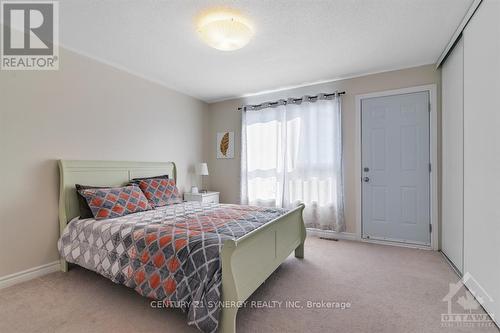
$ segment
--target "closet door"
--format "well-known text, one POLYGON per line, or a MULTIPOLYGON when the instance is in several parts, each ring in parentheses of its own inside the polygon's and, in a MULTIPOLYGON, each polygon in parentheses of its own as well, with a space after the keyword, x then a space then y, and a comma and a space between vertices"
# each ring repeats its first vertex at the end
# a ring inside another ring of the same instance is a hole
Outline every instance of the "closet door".
POLYGON ((442 232, 441 248, 443 252, 454 265, 458 271, 462 273, 463 263, 463 141, 463 91, 464 87, 463 66, 463 58, 464 46, 461 38, 449 55, 442 67, 442 232))
POLYGON ((493 314, 498 322, 500 315, 500 19, 500 0, 484 0, 481 4, 464 31, 464 191, 464 274, 469 272, 473 278, 468 279, 466 285, 484 301, 483 305, 487 311, 493 314))

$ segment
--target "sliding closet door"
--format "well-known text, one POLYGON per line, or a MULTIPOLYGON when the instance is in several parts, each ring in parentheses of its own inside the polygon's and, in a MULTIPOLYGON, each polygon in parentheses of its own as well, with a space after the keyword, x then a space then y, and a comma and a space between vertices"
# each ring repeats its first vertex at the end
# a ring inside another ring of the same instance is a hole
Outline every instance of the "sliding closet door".
POLYGON ((484 0, 464 31, 464 177, 464 273, 469 272, 474 278, 467 281, 468 287, 484 300, 483 306, 496 317, 497 323, 500 316, 500 19, 500 0, 484 0))
POLYGON ((461 273, 463 266, 463 91, 464 87, 463 70, 463 40, 460 40, 449 55, 442 67, 442 233, 442 240, 441 247, 443 252, 461 273))

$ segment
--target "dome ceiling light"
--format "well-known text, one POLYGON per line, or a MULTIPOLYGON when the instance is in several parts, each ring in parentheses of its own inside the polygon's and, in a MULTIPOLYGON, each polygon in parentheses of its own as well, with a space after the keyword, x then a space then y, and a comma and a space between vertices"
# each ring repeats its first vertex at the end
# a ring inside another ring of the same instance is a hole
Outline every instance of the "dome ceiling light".
POLYGON ((228 9, 215 9, 202 13, 197 20, 197 31, 203 41, 210 46, 216 49, 224 51, 231 51, 239 49, 247 45, 254 34, 254 30, 252 24, 237 11, 228 9))

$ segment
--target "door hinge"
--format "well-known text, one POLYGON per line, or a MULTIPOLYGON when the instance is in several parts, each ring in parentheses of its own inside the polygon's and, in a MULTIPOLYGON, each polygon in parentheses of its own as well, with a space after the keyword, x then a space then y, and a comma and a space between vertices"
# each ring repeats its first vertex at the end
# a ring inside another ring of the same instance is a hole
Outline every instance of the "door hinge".
POLYGON ((429 101, 428 106, 428 112, 431 112, 431 104, 429 101))
POLYGON ((432 224, 429 224, 429 232, 432 233, 432 224))
POLYGON ((429 172, 432 172, 432 167, 430 162, 428 166, 429 168, 429 172))

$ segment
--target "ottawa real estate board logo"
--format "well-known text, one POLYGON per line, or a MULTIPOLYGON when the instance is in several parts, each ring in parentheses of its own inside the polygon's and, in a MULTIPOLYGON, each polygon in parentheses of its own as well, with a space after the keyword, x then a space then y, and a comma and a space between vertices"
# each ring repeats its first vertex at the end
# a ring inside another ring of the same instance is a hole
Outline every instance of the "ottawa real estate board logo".
POLYGON ((58 28, 59 24, 59 10, 57 1, 5 1, 0 1, 1 29, 1 38, 0 69, 5 70, 57 70, 59 66, 59 32, 58 28))

